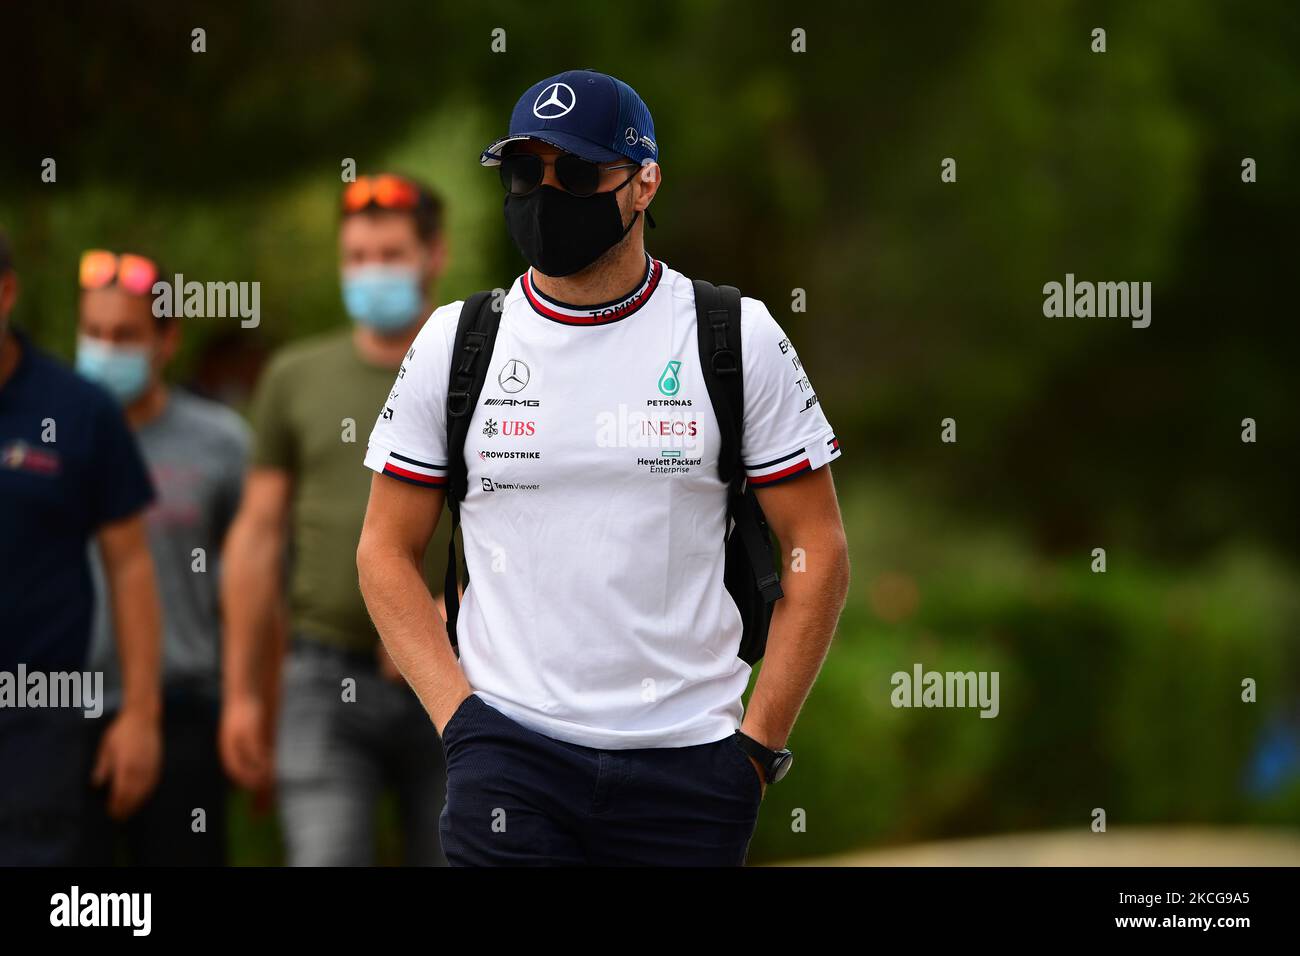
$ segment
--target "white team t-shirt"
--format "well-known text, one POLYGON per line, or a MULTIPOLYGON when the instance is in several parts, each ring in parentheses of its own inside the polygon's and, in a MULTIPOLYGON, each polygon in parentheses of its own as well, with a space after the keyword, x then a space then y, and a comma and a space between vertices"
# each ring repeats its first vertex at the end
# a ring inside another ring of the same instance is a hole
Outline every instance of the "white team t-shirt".
MULTIPOLYGON (((461 508, 469 580, 458 621, 459 662, 470 685, 485 701, 530 729, 560 740, 601 749, 686 746, 718 741, 740 726, 750 667, 738 657, 742 620, 723 582, 726 489, 716 473, 721 436, 699 366, 693 286, 689 279, 648 256, 645 280, 629 298, 581 309, 550 300, 532 286, 529 272, 517 278, 503 301, 499 331, 465 445, 469 489, 461 508)), ((839 446, 790 341, 760 301, 742 298, 744 420, 741 455, 750 484, 769 485, 822 466, 840 456, 839 446)), ((418 334, 370 436, 365 466, 400 480, 442 488, 447 473, 446 395, 461 301, 438 308, 418 334)))

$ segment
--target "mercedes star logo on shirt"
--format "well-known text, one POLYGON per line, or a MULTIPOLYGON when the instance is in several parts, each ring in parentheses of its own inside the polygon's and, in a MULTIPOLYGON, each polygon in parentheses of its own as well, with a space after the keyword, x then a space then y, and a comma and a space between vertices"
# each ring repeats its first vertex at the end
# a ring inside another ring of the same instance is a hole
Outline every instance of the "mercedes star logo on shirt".
POLYGON ((528 383, 530 376, 529 367, 520 360, 511 359, 506 362, 499 373, 498 382, 503 391, 510 393, 516 393, 525 388, 528 383))

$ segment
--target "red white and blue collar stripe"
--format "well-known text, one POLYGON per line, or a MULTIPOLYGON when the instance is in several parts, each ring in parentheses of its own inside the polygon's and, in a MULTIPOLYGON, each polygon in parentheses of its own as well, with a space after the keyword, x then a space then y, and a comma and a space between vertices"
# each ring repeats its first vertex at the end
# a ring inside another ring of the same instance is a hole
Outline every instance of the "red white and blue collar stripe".
POLYGON ((563 324, 588 326, 608 324, 623 319, 637 311, 652 297, 663 275, 663 264, 647 255, 646 275, 641 284, 629 295, 613 301, 590 306, 577 306, 561 302, 546 295, 535 287, 531 278, 531 269, 525 272, 521 279, 522 292, 534 311, 546 318, 563 324))

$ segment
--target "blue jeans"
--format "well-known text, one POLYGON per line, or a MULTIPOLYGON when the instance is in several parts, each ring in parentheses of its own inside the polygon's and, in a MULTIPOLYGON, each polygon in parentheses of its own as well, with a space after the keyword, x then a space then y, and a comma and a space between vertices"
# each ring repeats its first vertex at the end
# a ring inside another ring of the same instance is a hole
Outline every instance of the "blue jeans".
POLYGON ((376 811, 381 792, 391 788, 397 795, 405 865, 445 865, 438 836, 438 816, 442 806, 445 776, 442 746, 434 726, 413 691, 380 675, 373 655, 351 654, 316 642, 295 642, 286 662, 276 751, 278 800, 289 866, 374 865, 376 811), (343 700, 343 679, 355 679, 355 700, 343 700))
POLYGON ((757 769, 732 738, 686 747, 601 750, 556 740, 522 726, 473 693, 457 709, 443 730, 448 772, 447 800, 439 824, 447 860, 452 866, 595 865, 742 866, 757 820, 762 791, 757 769))

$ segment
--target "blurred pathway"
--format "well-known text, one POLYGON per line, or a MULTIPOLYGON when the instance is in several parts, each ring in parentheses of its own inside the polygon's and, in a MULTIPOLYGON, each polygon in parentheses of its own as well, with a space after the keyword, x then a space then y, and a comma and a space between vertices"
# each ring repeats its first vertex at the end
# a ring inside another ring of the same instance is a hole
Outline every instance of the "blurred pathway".
POLYGON ((1207 828, 1113 828, 1106 833, 1051 832, 1009 835, 920 844, 791 861, 782 865, 816 866, 1300 866, 1300 829, 1207 828))

